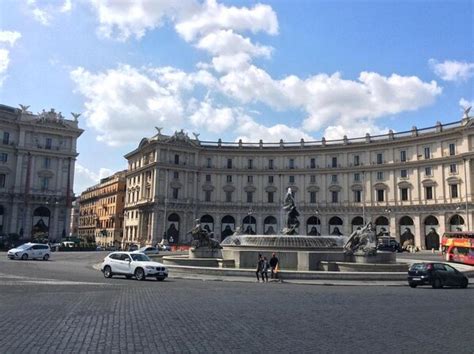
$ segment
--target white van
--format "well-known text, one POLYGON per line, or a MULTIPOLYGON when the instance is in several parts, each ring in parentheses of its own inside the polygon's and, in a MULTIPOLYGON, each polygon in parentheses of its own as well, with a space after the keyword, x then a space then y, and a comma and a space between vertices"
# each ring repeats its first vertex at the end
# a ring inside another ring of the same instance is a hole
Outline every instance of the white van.
POLYGON ((23 260, 32 259, 42 259, 46 261, 50 258, 51 251, 49 246, 45 244, 27 243, 12 249, 7 252, 7 257, 11 259, 19 259, 23 260))

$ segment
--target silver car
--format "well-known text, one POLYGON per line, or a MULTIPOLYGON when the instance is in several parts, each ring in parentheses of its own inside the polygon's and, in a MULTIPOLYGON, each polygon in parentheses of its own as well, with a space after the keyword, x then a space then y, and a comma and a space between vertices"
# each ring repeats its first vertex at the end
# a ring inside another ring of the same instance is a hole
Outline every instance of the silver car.
POLYGON ((11 259, 19 259, 23 260, 32 259, 42 259, 46 261, 49 260, 51 254, 51 250, 49 246, 45 244, 29 243, 25 243, 25 244, 9 250, 6 256, 11 259))

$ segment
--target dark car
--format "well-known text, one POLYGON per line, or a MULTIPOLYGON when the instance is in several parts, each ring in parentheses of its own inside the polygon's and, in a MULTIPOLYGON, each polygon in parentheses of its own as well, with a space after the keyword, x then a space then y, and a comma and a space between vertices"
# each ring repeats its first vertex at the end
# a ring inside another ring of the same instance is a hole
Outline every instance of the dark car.
POLYGON ((403 250, 401 245, 395 238, 381 237, 380 237, 378 241, 377 250, 382 251, 398 252, 402 252, 403 250))
POLYGON ((130 251, 130 252, 138 250, 139 246, 138 248, 138 245, 132 244, 128 246, 128 251, 130 251))
POLYGON ((468 285, 468 279, 465 275, 448 264, 440 263, 416 263, 410 266, 408 273, 408 283, 410 287, 414 288, 419 285, 430 285, 434 288, 441 288, 444 286, 457 286, 465 289, 468 285))

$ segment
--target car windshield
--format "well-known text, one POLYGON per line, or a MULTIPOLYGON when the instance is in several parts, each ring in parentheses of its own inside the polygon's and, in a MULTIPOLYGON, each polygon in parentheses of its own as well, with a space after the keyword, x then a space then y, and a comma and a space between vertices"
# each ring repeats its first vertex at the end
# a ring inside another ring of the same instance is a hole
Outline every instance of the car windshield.
POLYGON ((417 263, 419 264, 413 264, 410 269, 410 270, 415 271, 424 271, 426 269, 426 265, 422 263, 417 263))
POLYGON ((139 253, 135 254, 131 254, 132 259, 135 261, 150 261, 150 258, 143 254, 139 253))
POLYGON ((17 249, 18 249, 22 250, 27 249, 32 246, 30 245, 32 244, 24 244, 22 245, 17 247, 17 249))

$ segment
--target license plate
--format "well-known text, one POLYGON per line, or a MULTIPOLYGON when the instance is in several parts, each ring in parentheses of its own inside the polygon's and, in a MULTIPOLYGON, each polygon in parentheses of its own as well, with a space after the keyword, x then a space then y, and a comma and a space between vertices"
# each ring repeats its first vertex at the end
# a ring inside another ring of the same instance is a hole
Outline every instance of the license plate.
POLYGON ((414 277, 414 278, 411 279, 415 281, 419 281, 422 279, 418 277, 414 277))

